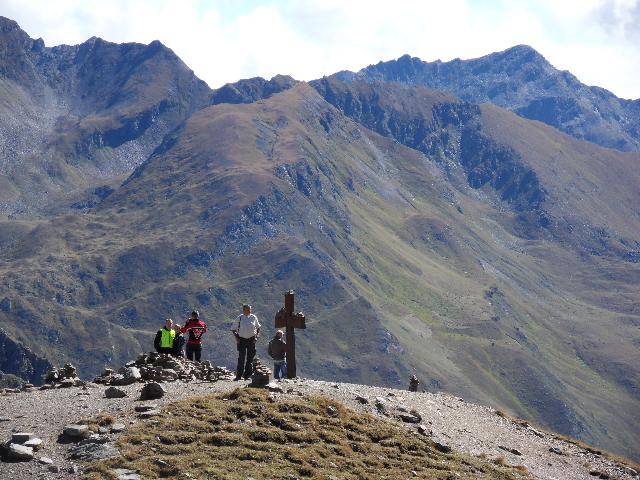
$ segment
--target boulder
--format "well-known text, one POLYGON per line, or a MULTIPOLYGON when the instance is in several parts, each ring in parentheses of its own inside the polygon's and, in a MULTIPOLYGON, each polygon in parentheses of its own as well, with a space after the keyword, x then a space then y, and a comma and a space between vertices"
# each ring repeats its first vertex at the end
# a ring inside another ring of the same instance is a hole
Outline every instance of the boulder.
POLYGON ((109 387, 105 390, 105 397, 110 399, 117 398, 123 398, 127 396, 127 393, 123 390, 113 386, 109 387))
POLYGON ((10 443, 6 450, 7 457, 10 459, 20 461, 28 461, 32 460, 34 456, 32 448, 22 445, 14 443, 10 443))
POLYGON ((51 458, 47 457, 40 457, 39 459, 38 457, 38 462, 44 465, 51 465, 53 464, 53 460, 51 458))
POLYGON ((140 400, 150 400, 162 398, 166 392, 164 388, 160 384, 153 382, 147 384, 141 389, 140 400))

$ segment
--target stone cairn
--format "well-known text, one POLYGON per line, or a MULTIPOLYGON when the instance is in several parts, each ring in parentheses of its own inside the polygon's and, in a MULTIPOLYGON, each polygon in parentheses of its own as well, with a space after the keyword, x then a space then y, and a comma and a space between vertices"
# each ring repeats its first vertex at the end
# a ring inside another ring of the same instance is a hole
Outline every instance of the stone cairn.
POLYGON ((208 361, 200 363, 191 361, 184 358, 153 352, 141 354, 135 361, 129 362, 117 372, 108 368, 100 375, 94 379, 94 383, 117 386, 126 385, 138 382, 170 382, 179 380, 186 381, 192 381, 196 380, 214 382, 220 380, 230 380, 234 379, 234 374, 225 367, 214 366, 208 361))
POLYGON ((40 389, 65 388, 76 386, 82 386, 86 383, 79 378, 78 378, 76 369, 71 363, 66 363, 63 367, 59 368, 53 367, 49 370, 44 380, 44 384, 40 389))
POLYGON ((267 366, 262 363, 258 357, 255 357, 252 363, 252 372, 251 383, 247 386, 254 388, 267 388, 270 383, 270 376, 272 372, 267 366))

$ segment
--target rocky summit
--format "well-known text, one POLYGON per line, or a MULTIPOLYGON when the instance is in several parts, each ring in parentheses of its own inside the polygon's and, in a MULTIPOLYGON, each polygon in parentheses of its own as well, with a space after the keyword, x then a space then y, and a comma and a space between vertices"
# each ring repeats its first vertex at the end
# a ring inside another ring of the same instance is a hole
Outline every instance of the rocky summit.
POLYGON ((274 478, 332 477, 339 478, 377 478, 384 473, 394 478, 429 478, 430 471, 462 478, 539 479, 569 478, 574 479, 615 478, 619 480, 638 478, 637 465, 621 462, 592 447, 559 437, 494 409, 464 402, 461 398, 442 393, 436 394, 300 379, 278 381, 279 389, 253 388, 247 383, 225 379, 217 381, 192 381, 185 379, 170 382, 123 385, 126 397, 106 398, 102 386, 89 382, 82 387, 35 390, 22 394, 18 403, 11 393, 0 393, 0 407, 9 420, 0 424, 0 436, 7 439, 0 447, 0 478, 21 480, 43 478, 153 478, 179 475, 195 478, 214 471, 233 479, 259 478, 268 473, 274 478), (206 459, 207 465, 190 462, 195 454, 206 459), (151 399, 142 393, 146 390, 163 393, 151 399), (260 453, 269 450, 271 461, 265 462, 260 453))
MULTIPOLYGON (((4 399, 65 398, 71 409, 56 434, 66 425, 91 424, 84 402, 118 405, 138 401, 144 384, 159 384, 166 393, 154 402, 164 402, 176 390, 224 386, 237 359, 236 341, 230 331, 243 303, 251 303, 263 326, 256 353, 265 360, 285 291, 296 290, 296 308, 304 311, 307 328, 296 333, 297 373, 305 378, 404 389, 414 374, 420 381, 415 390, 446 392, 607 450, 639 459, 640 315, 640 182, 637 101, 619 99, 557 70, 532 48, 520 46, 473 60, 429 63, 408 57, 303 83, 283 74, 268 80, 253 77, 212 90, 161 42, 118 44, 94 37, 76 46, 47 46, 7 18, 0 20, 0 381, 4 399), (195 308, 209 327, 202 337, 202 364, 148 352, 167 317, 182 325, 195 308)), ((399 420, 384 391, 357 405, 428 432, 424 406, 407 405, 399 420)), ((501 455, 528 456, 522 446, 503 442, 501 455)), ((10 427, 39 436, 32 423, 10 427)), ((549 452, 543 457, 553 464, 565 456, 549 452)), ((440 435, 437 443, 454 448, 453 440, 440 435)), ((157 421, 162 408, 152 408, 149 421, 157 421)), ((268 383, 261 367, 257 384, 268 383)))

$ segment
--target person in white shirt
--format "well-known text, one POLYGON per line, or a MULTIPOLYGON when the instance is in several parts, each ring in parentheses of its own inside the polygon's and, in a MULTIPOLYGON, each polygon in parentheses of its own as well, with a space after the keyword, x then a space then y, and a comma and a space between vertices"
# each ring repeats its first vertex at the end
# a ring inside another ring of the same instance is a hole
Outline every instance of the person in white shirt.
POLYGON ((259 336, 261 326, 256 315, 251 313, 252 309, 251 305, 245 304, 243 307, 243 313, 238 316, 236 320, 236 328, 232 330, 236 338, 238 354, 238 359, 235 380, 245 379, 249 379, 252 373, 252 362, 254 358, 256 350, 256 342, 259 336))

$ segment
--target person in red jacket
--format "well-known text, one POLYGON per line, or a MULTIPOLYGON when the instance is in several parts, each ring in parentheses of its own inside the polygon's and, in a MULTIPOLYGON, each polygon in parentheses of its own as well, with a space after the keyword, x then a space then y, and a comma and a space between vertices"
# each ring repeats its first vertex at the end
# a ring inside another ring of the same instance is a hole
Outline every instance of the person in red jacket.
POLYGON ((188 333, 188 338, 186 348, 186 355, 189 360, 194 360, 194 355, 196 363, 201 361, 201 337, 207 330, 207 326, 203 321, 199 319, 199 312, 194 310, 184 326, 180 329, 181 333, 188 333))

